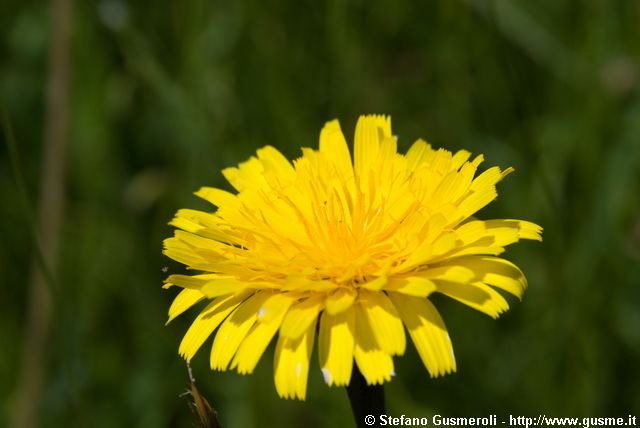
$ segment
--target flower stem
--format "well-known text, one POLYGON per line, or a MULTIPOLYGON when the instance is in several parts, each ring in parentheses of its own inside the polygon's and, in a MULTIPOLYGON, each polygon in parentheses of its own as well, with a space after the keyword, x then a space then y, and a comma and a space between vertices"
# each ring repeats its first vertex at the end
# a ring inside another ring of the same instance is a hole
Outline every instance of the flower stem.
POLYGON ((347 390, 352 410, 356 423, 357 427, 361 428, 370 426, 365 422, 365 418, 369 415, 373 415, 377 419, 379 415, 385 413, 385 407, 384 388, 382 384, 378 385, 368 385, 365 379, 359 370, 356 364, 354 364, 351 378, 347 390))

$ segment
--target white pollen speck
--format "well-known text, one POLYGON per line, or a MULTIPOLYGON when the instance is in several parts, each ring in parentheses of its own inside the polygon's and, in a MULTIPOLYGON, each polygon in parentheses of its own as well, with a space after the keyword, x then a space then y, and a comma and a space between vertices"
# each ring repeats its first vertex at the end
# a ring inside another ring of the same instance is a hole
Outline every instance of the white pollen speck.
POLYGON ((393 377, 396 375, 396 372, 392 369, 390 373, 390 376, 393 377))
POLYGON ((329 369, 325 368, 323 368, 321 369, 324 379, 325 383, 330 384, 331 380, 332 382, 332 377, 330 372, 329 369))
POLYGON ((296 376, 300 378, 302 365, 299 361, 299 363, 297 363, 296 368, 296 376))
POLYGON ((261 307, 258 312, 258 317, 259 319, 265 316, 265 315, 267 311, 264 307, 261 307))

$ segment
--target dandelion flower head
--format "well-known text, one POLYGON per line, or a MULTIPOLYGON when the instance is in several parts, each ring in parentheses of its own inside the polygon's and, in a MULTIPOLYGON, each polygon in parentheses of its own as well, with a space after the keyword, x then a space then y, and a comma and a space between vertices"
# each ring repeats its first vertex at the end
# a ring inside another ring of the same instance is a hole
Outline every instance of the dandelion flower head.
POLYGON ((201 300, 209 301, 190 326, 179 347, 179 353, 188 361, 215 331, 209 364, 216 370, 234 369, 244 375, 252 372, 272 339, 277 336, 274 360, 274 381, 280 397, 305 399, 312 350, 317 342, 320 369, 328 386, 348 385, 355 363, 369 384, 383 384, 394 375, 393 357, 405 354, 406 330, 430 376, 439 376, 457 370, 453 348, 443 320, 428 297, 438 292, 495 318, 510 307, 500 291, 521 297, 528 283, 520 269, 500 256, 507 246, 523 239, 541 240, 541 227, 523 220, 479 220, 471 216, 496 198, 496 184, 513 170, 494 166, 477 175, 483 156, 473 157, 466 151, 435 150, 423 140, 417 140, 405 154, 398 154, 389 116, 361 116, 357 122, 352 156, 337 120, 326 123, 320 134, 319 149, 302 148, 302 156, 291 162, 271 145, 258 150, 255 157, 221 172, 237 192, 203 186, 196 194, 216 207, 209 212, 181 208, 170 224, 177 228, 173 237, 164 240, 164 254, 195 271, 193 275, 171 274, 164 285, 182 288, 169 309, 169 322, 201 300))

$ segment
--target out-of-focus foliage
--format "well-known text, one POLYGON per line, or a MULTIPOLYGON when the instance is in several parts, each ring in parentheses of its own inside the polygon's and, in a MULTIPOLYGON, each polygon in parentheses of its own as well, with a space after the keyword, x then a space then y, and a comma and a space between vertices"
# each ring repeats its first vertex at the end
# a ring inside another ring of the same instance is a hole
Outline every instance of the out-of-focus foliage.
MULTIPOLYGON (((522 303, 513 300, 512 309, 496 323, 474 311, 435 297, 453 339, 460 372, 442 379, 429 380, 413 348, 396 361, 396 378, 386 387, 390 415, 428 416, 437 413, 449 416, 524 415, 587 416, 640 415, 640 26, 640 5, 635 1, 467 0, 416 2, 405 0, 303 2, 214 1, 194 0, 154 3, 101 0, 74 4, 72 117, 59 283, 41 414, 44 426, 141 427, 192 426, 186 397, 178 397, 187 387, 187 371, 176 350, 191 317, 187 315, 165 327, 166 311, 176 290, 162 291, 163 267, 174 272, 180 268, 161 255, 161 240, 172 232, 166 224, 178 207, 207 207, 190 194, 201 185, 226 186, 219 169, 243 161, 262 145, 272 144, 293 158, 301 146, 315 146, 323 122, 338 117, 350 136, 358 113, 392 113, 403 151, 419 136, 437 146, 485 153, 488 164, 513 165, 517 170, 500 185, 500 197, 480 215, 531 219, 545 227, 544 243, 524 243, 506 253, 528 274, 530 286, 522 303)), ((14 127, 31 202, 35 204, 40 173, 50 13, 47 2, 2 0, 0 19, 0 96, 14 127)), ((307 402, 279 400, 272 384, 272 363, 267 355, 251 377, 209 371, 206 350, 193 360, 199 389, 217 410, 225 427, 278 426, 332 427, 353 424, 345 391, 324 386, 314 353, 307 402)), ((0 146, 0 339, 0 426, 8 421, 16 384, 25 315, 29 266, 34 252, 28 222, 10 166, 6 143, 0 146)))

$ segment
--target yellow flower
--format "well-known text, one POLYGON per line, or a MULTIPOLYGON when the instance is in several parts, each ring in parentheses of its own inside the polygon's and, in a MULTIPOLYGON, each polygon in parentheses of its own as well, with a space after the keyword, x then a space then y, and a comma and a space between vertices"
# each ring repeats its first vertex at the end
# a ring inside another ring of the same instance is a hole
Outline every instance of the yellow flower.
POLYGON ((203 299, 211 300, 191 325, 180 345, 179 353, 188 361, 217 328, 210 356, 211 368, 219 370, 235 369, 244 375, 252 372, 273 337, 278 334, 274 365, 276 390, 283 397, 304 399, 312 350, 317 330, 320 367, 327 385, 348 385, 354 361, 369 384, 382 384, 394 376, 393 356, 405 354, 405 327, 431 377, 457 370, 452 345, 444 323, 428 296, 439 292, 495 318, 509 307, 498 288, 520 298, 528 284, 520 268, 499 256, 506 246, 522 239, 541 240, 541 228, 530 222, 518 220, 480 220, 470 217, 497 197, 495 184, 513 170, 491 167, 474 178, 483 155, 470 160, 470 152, 435 150, 423 140, 416 141, 405 155, 399 154, 388 116, 361 116, 356 125, 353 162, 338 121, 328 122, 320 133, 319 150, 303 148, 301 157, 291 163, 274 147, 266 146, 241 165, 222 171, 237 193, 205 187, 195 193, 218 208, 214 213, 181 208, 170 224, 181 230, 163 242, 165 255, 201 273, 193 275, 170 275, 164 287, 175 285, 182 288, 169 310, 169 321, 203 299))

